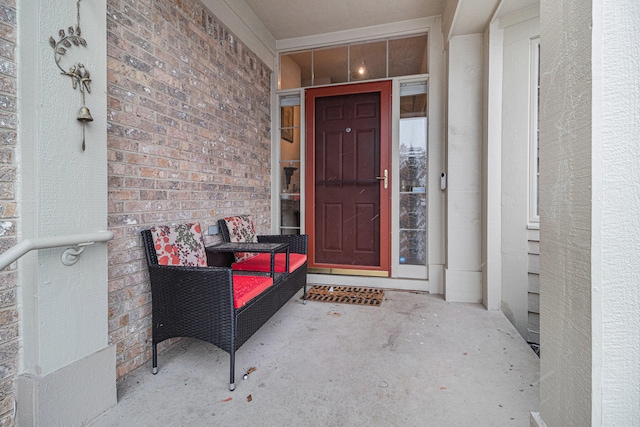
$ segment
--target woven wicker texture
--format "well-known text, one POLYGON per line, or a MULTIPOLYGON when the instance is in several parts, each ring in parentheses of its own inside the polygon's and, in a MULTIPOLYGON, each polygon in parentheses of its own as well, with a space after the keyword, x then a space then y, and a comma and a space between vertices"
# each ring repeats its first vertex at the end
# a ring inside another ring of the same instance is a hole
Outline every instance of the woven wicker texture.
MULTIPOLYGON (((207 252, 207 260, 218 267, 191 267, 158 265, 153 237, 148 229, 141 232, 148 266, 152 297, 152 340, 154 373, 157 372, 157 344, 167 339, 175 337, 194 337, 213 344, 230 354, 230 384, 232 390, 234 385, 235 352, 274 314, 302 288, 306 289, 307 266, 306 262, 292 273, 275 274, 274 284, 239 308, 234 310, 232 272, 229 267, 234 258, 207 252)), ((306 236, 277 236, 273 241, 290 243, 300 253, 306 254, 306 236)))

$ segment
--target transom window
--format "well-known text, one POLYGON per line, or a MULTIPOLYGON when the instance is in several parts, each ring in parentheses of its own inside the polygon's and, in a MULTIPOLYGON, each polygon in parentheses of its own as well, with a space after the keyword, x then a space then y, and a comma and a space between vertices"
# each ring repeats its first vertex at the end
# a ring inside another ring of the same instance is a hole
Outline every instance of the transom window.
POLYGON ((354 82, 384 78, 423 74, 428 72, 427 52, 428 42, 428 34, 422 34, 364 42, 352 43, 328 47, 321 47, 308 50, 282 53, 279 56, 279 74, 278 89, 282 90, 286 89, 354 82))

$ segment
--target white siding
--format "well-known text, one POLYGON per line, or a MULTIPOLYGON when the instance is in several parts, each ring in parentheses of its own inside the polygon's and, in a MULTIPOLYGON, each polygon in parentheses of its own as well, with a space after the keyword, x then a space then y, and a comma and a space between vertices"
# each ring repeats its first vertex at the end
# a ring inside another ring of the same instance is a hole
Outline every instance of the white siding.
POLYGON ((533 244, 529 242, 529 170, 530 123, 531 59, 531 39, 539 35, 539 17, 529 18, 522 21, 515 20, 516 15, 505 17, 503 56, 502 117, 502 189, 501 196, 502 210, 501 214, 502 232, 502 310, 524 338, 529 340, 529 330, 533 320, 530 316, 532 300, 536 298, 530 291, 530 282, 536 280, 531 273, 536 274, 538 269, 537 251, 531 251, 533 244))
POLYGON ((527 326, 527 334, 524 338, 529 342, 540 344, 540 279, 539 275, 540 271, 540 251, 539 232, 536 230, 530 230, 528 244, 528 303, 527 326))

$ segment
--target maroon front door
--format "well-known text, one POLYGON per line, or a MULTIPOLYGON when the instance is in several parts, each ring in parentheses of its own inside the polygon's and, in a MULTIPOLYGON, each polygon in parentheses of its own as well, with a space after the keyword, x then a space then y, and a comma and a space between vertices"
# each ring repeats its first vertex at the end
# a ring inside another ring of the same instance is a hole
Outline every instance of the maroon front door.
POLYGON ((310 236, 310 267, 355 270, 372 270, 388 272, 389 241, 388 236, 388 180, 384 181, 384 174, 388 175, 388 108, 385 97, 391 93, 387 82, 369 84, 308 90, 307 96, 308 134, 307 151, 310 155, 307 162, 307 229, 310 236))

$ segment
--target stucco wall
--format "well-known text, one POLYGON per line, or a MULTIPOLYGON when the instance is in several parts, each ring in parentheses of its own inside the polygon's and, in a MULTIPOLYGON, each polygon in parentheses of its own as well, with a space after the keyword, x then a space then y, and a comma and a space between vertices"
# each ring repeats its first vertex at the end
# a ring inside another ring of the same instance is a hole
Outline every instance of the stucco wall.
POLYGON ((592 346, 591 301, 591 259, 592 143, 591 111, 592 107, 591 38, 591 1, 569 0, 559 4, 555 1, 542 1, 541 6, 541 89, 540 122, 541 130, 540 169, 541 319, 541 414, 547 424, 552 426, 571 425, 591 425, 591 350, 592 346))
POLYGON ((271 171, 270 116, 271 71, 267 67, 196 0, 159 0, 149 7, 146 2, 108 2, 108 110, 109 228, 117 234, 109 246, 109 339, 117 348, 117 374, 119 378, 144 364, 151 357, 151 299, 146 266, 139 231, 157 224, 188 222, 200 222, 204 230, 226 215, 251 213, 259 233, 270 231, 270 175, 271 171))
POLYGON ((635 0, 610 0, 595 2, 545 0, 541 7, 542 84, 541 123, 541 248, 541 417, 547 425, 638 425, 640 421, 640 352, 637 347, 640 340, 640 294, 639 279, 640 228, 637 221, 640 204, 640 153, 638 149, 640 141, 640 84, 636 70, 640 59, 640 30, 637 25, 640 6, 635 0))

